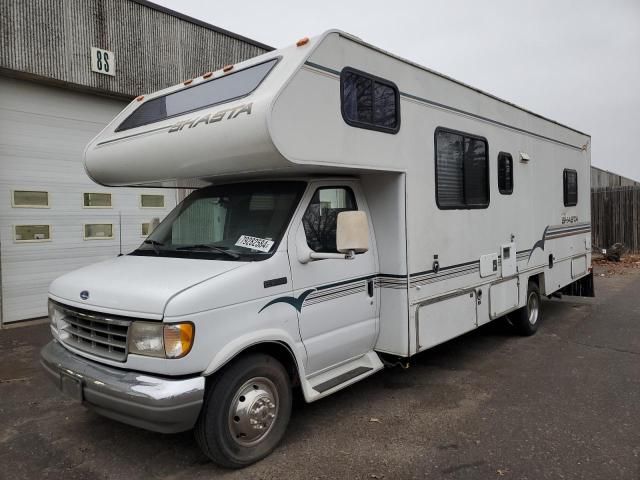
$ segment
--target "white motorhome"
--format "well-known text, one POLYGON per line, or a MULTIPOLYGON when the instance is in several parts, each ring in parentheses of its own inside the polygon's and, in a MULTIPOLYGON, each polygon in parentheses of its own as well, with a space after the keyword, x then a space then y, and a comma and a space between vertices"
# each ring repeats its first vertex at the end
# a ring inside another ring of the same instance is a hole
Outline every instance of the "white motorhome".
POLYGON ((136 251, 59 277, 50 287, 49 309, 54 340, 42 350, 42 363, 61 389, 107 417, 155 431, 176 432, 194 428, 199 445, 212 460, 229 467, 241 467, 268 455, 282 438, 290 416, 292 387, 299 387, 308 403, 327 396, 382 369, 505 315, 522 335, 534 334, 541 320, 541 297, 563 292, 592 296, 589 183, 590 136, 388 53, 338 30, 319 36, 132 101, 86 148, 85 171, 99 184, 113 186, 199 187, 171 212, 136 251))

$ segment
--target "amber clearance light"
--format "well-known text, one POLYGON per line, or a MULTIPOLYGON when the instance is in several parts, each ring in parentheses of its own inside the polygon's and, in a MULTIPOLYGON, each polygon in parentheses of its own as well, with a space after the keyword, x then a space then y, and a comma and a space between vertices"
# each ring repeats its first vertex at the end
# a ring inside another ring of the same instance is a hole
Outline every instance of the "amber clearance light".
POLYGON ((307 37, 303 37, 296 42, 296 46, 299 47, 306 45, 309 41, 309 38, 307 37))

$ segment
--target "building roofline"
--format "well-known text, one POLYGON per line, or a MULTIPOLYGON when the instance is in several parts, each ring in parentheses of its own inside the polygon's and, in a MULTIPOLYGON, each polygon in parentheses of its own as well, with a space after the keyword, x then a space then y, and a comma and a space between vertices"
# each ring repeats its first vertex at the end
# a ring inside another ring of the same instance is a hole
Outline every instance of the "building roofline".
POLYGON ((225 35, 268 51, 272 51, 276 48, 219 27, 168 8, 151 2, 146 0, 129 0, 135 3, 180 19, 191 23, 225 35))

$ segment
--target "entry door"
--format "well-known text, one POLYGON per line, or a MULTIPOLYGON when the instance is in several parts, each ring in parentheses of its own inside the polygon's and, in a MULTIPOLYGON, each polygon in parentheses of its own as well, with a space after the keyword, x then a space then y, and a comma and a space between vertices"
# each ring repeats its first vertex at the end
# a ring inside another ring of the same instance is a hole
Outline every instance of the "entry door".
POLYGON ((339 212, 359 209, 367 211, 363 199, 355 185, 343 184, 331 186, 317 184, 305 194, 306 209, 298 214, 291 229, 288 244, 295 300, 295 307, 298 311, 300 333, 307 352, 308 359, 307 372, 312 374, 364 354, 372 349, 377 335, 379 302, 374 277, 376 271, 375 244, 370 237, 369 252, 355 255, 355 259, 326 259, 301 262, 299 256, 306 245, 313 251, 327 253, 337 253, 335 239, 337 216, 339 212))

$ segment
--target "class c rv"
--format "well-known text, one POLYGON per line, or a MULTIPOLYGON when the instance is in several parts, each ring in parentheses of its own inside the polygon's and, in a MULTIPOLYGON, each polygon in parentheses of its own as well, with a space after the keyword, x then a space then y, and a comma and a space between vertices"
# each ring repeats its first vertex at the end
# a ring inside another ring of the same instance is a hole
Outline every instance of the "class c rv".
POLYGON ((391 54, 341 31, 331 31, 132 101, 85 149, 85 172, 98 184, 114 187, 190 187, 194 189, 133 252, 60 276, 49 287, 49 313, 53 340, 41 351, 42 364, 61 390, 107 418, 166 434, 193 429, 204 454, 223 467, 240 468, 267 456, 283 437, 291 414, 292 390, 298 388, 307 402, 318 400, 399 362, 405 366, 414 355, 500 318, 522 335, 534 335, 542 320, 542 298, 563 293, 592 297, 590 202, 590 136, 391 54))

